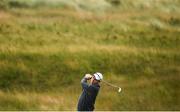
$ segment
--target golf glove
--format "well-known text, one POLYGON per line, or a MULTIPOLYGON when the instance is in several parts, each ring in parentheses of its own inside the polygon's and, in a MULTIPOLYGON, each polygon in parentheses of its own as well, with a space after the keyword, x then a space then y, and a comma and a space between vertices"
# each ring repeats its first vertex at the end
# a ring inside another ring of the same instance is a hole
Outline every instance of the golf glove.
POLYGON ((92 78, 92 75, 88 74, 85 74, 85 78, 88 80, 92 78))

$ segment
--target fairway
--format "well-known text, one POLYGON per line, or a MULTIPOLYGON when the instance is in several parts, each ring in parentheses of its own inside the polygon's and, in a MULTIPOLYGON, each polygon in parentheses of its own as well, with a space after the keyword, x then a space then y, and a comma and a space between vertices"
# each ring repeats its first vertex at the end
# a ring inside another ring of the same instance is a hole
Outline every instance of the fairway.
POLYGON ((102 83, 96 102, 95 107, 95 111, 102 110, 115 111, 122 110, 180 110, 180 51, 180 2, 177 0, 135 0, 113 0, 118 2, 110 2, 110 0, 97 0, 98 2, 91 0, 84 2, 81 0, 75 2, 72 0, 51 0, 54 2, 38 0, 40 2, 21 0, 2 0, 0 3, 0 110, 76 110, 78 99, 82 91, 80 83, 83 76, 87 73, 92 73, 99 72, 103 73, 105 80, 121 87, 122 91, 118 94, 118 89, 110 87, 102 83))

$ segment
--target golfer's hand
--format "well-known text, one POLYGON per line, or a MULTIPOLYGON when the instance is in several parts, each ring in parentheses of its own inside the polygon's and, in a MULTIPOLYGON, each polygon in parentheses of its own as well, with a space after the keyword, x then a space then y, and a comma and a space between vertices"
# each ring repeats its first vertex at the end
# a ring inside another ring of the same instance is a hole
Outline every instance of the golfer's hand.
POLYGON ((92 75, 88 74, 85 74, 85 78, 88 80, 92 78, 92 75))

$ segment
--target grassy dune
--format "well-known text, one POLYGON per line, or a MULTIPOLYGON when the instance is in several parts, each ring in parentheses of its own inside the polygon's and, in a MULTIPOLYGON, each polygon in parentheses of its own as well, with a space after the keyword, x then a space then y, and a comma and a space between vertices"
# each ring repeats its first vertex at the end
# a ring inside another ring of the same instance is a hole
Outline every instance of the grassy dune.
POLYGON ((137 2, 130 0, 122 0, 115 4, 111 1, 100 0, 94 7, 94 1, 86 1, 88 2, 68 0, 68 2, 62 0, 50 2, 48 0, 44 2, 38 1, 9 0, 0 2, 0 110, 76 110, 77 101, 81 92, 80 81, 85 73, 93 73, 97 71, 104 73, 104 79, 122 87, 122 93, 118 94, 116 89, 110 88, 102 83, 101 89, 96 101, 96 110, 179 110, 180 100, 179 92, 180 68, 180 55, 179 51, 180 47, 180 30, 179 1, 161 0, 157 1, 153 0, 146 2, 143 0, 137 0, 137 2), (101 5, 101 10, 97 9, 101 5), (47 4, 42 6, 40 3, 47 4))

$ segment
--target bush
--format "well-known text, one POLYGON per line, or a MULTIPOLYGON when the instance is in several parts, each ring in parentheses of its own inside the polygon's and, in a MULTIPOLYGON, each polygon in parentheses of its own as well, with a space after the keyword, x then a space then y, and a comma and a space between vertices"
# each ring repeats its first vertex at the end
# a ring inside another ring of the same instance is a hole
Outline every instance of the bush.
POLYGON ((114 6, 119 6, 121 3, 121 1, 119 0, 106 0, 114 6))

